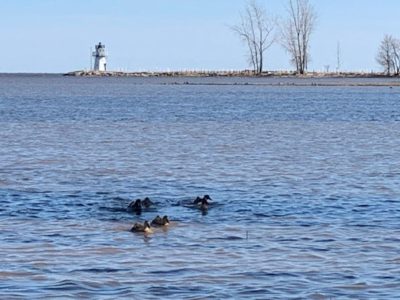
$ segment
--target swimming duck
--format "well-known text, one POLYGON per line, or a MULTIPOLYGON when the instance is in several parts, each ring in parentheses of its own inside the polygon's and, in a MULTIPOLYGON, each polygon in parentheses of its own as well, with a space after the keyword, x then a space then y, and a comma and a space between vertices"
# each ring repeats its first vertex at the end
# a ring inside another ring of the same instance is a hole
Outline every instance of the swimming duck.
POLYGON ((142 202, 142 206, 146 208, 148 208, 154 204, 150 199, 151 198, 146 197, 142 202))
POLYGON ((135 223, 131 229, 130 231, 133 232, 152 233, 152 230, 150 224, 149 225, 148 221, 145 221, 143 225, 139 223, 135 223))
POLYGON ((200 196, 196 197, 196 198, 193 203, 197 205, 198 204, 200 204, 204 202, 204 201, 208 202, 208 200, 212 200, 210 196, 208 195, 204 195, 203 198, 199 197, 200 196))
POLYGON ((157 216, 151 223, 152 226, 168 226, 170 222, 169 221, 168 216, 165 215, 162 219, 160 216, 157 216))
POLYGON ((128 206, 128 210, 133 211, 139 214, 141 213, 142 209, 142 201, 139 199, 132 201, 128 206))
POLYGON ((204 197, 200 200, 202 201, 198 203, 197 204, 200 210, 204 211, 208 210, 209 204, 208 200, 204 197))

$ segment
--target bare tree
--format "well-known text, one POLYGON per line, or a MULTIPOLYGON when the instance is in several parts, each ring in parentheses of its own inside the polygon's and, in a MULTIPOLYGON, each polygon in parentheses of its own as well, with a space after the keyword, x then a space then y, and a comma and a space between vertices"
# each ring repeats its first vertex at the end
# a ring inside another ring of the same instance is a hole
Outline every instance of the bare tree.
POLYGON ((400 55, 399 43, 393 36, 389 35, 385 35, 384 39, 381 42, 376 59, 379 64, 384 68, 385 73, 390 76, 394 70, 398 75, 399 69, 399 53, 400 55))
POLYGON ((315 27, 317 16, 313 6, 309 2, 308 0, 289 0, 289 2, 287 10, 289 15, 287 20, 284 24, 282 30, 282 44, 291 57, 291 61, 296 68, 297 74, 303 74, 306 72, 310 58, 309 51, 309 47, 310 37, 315 27))
POLYGON ((391 48, 393 65, 394 75, 399 76, 400 74, 400 40, 396 38, 392 38, 391 43, 391 48))
POLYGON ((275 20, 267 14, 266 10, 255 0, 250 0, 241 16, 241 21, 239 25, 232 27, 233 31, 237 33, 246 45, 249 53, 249 62, 253 68, 255 74, 262 74, 265 61, 265 53, 267 49, 271 47, 275 40, 274 32, 275 28, 275 20))

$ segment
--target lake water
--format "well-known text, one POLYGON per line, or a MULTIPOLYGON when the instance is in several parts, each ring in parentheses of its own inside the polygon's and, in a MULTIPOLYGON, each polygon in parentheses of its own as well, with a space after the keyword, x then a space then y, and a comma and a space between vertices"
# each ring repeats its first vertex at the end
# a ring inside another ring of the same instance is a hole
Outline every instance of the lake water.
POLYGON ((212 79, 180 79, 197 85, 169 85, 177 79, 105 78, 68 78, 60 76, 1 75, 0 83, 0 299, 52 299, 69 297, 83 299, 206 299, 396 299, 400 293, 400 87, 322 87, 268 86, 272 79, 252 79, 249 85, 228 85, 237 81, 244 83, 250 79, 213 79, 224 85, 208 85, 212 79), (147 236, 128 232, 134 222, 153 219, 157 214, 170 216, 171 226, 147 236), (209 193, 216 204, 205 214, 176 203, 209 193), (138 216, 125 210, 131 200, 147 196, 157 202, 156 207, 138 216))

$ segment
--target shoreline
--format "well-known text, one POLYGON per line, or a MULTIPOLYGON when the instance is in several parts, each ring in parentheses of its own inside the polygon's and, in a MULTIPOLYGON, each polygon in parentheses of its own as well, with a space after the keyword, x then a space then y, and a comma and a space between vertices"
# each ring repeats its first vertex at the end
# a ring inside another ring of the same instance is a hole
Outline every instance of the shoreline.
POLYGON ((190 71, 168 72, 129 72, 109 71, 105 72, 83 71, 75 71, 67 73, 0 73, 0 79, 8 76, 49 77, 47 76, 86 78, 133 78, 147 80, 151 80, 154 84, 165 85, 220 86, 249 86, 294 87, 391 87, 400 87, 400 77, 392 76, 388 76, 382 73, 343 72, 337 73, 310 72, 305 75, 297 75, 292 72, 286 72, 278 71, 266 72, 260 75, 254 75, 251 71, 245 70, 243 71, 190 71))
POLYGON ((375 78, 400 79, 400 76, 389 76, 383 73, 368 72, 310 72, 301 75, 288 71, 270 71, 259 74, 253 74, 253 72, 249 70, 235 71, 177 71, 155 72, 145 71, 147 72, 135 72, 113 71, 93 71, 79 70, 66 73, 62 76, 85 77, 179 77, 232 77, 255 78, 294 78, 298 79, 337 78, 341 79, 352 78, 375 78))
POLYGON ((400 86, 400 77, 388 76, 382 73, 343 72, 339 73, 332 73, 310 72, 304 75, 298 75, 292 72, 272 71, 256 75, 247 69, 243 71, 182 71, 160 72, 130 72, 108 71, 103 72, 89 71, 75 71, 64 74, 64 76, 94 78, 102 77, 131 78, 153 78, 176 79, 176 81, 166 82, 159 83, 163 85, 190 85, 227 86, 294 86, 331 87, 339 86, 348 87, 389 87, 400 86), (241 80, 229 82, 218 80, 214 82, 207 81, 199 82, 194 79, 208 79, 214 78, 218 79, 225 78, 239 79, 241 80), (268 81, 257 81, 257 79, 271 79, 268 81))

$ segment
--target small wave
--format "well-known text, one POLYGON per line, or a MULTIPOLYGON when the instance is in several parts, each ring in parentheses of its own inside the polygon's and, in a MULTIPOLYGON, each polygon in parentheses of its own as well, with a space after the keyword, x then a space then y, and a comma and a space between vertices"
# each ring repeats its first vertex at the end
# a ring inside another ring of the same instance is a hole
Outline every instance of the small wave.
POLYGON ((81 196, 78 194, 69 194, 67 195, 66 196, 66 197, 71 198, 78 198, 81 196))
POLYGON ((228 236, 226 237, 222 237, 210 238, 208 239, 209 241, 214 240, 225 240, 229 241, 244 240, 244 238, 236 236, 228 236))
POLYGON ((260 272, 249 272, 237 273, 234 275, 239 276, 243 276, 255 278, 270 277, 291 277, 295 278, 300 277, 300 276, 294 273, 284 272, 266 272, 262 271, 260 272))
POLYGON ((206 289, 199 286, 192 286, 188 285, 184 287, 170 285, 166 287, 162 286, 157 286, 159 287, 154 286, 147 289, 148 293, 152 295, 166 297, 166 296, 179 295, 189 295, 193 296, 196 294, 202 295, 204 298, 207 293, 206 289))
POLYGON ((70 273, 78 273, 82 272, 93 273, 110 273, 125 272, 130 270, 128 269, 123 269, 105 268, 89 268, 87 269, 78 269, 70 271, 70 273))
POLYGON ((104 191, 100 191, 95 193, 97 195, 109 195, 110 193, 111 192, 104 191))
POLYGON ((54 292, 56 292, 58 296, 62 295, 63 293, 67 293, 66 298, 82 298, 82 295, 86 295, 87 298, 97 298, 100 296, 125 296, 129 295, 133 296, 132 289, 131 287, 119 287, 115 283, 109 284, 104 284, 104 282, 97 282, 66 280, 64 280, 49 286, 43 287, 41 291, 46 293, 49 292, 54 296, 54 292))
POLYGON ((111 212, 127 212, 127 209, 126 208, 116 207, 106 207, 103 206, 99 207, 99 210, 103 210, 111 212))
POLYGON ((337 241, 334 239, 318 239, 320 240, 316 240, 313 242, 320 243, 329 243, 337 241))
POLYGON ((345 285, 339 286, 337 287, 341 289, 358 290, 365 290, 371 288, 368 284, 361 282, 362 283, 357 283, 349 285, 345 285))
POLYGON ((172 274, 173 275, 177 275, 185 273, 192 273, 197 272, 197 269, 191 268, 180 268, 178 269, 165 270, 159 271, 161 270, 153 271, 149 272, 149 274, 162 275, 168 275, 172 274))

